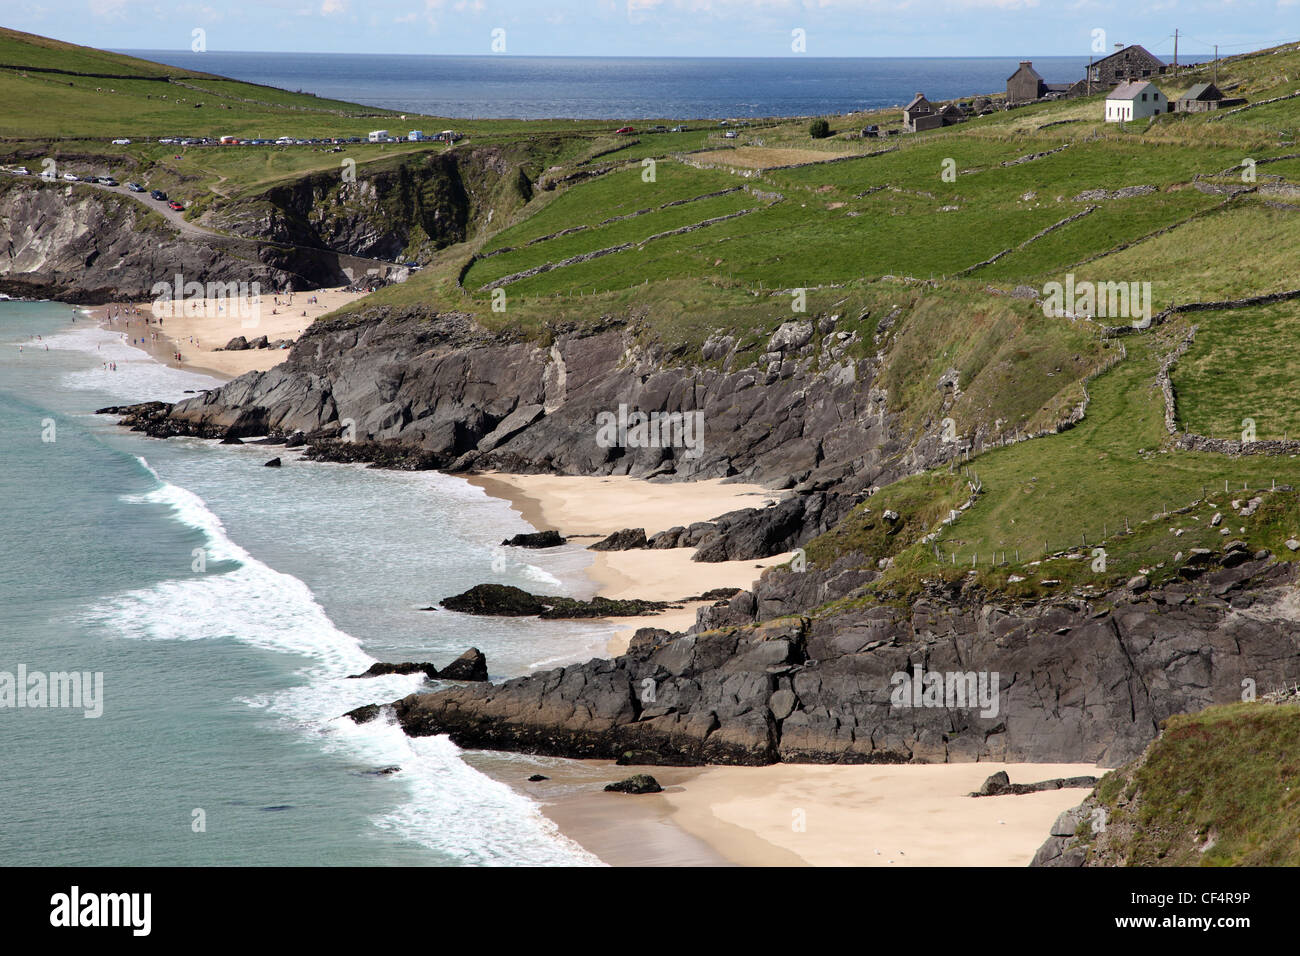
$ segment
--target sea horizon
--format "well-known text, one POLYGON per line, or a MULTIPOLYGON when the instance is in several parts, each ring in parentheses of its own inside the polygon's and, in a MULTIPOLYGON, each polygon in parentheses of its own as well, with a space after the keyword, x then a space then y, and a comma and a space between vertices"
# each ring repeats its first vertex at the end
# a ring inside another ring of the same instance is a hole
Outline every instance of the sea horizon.
POLYGON ((380 108, 455 119, 606 119, 613 120, 750 118, 837 115, 901 106, 920 90, 935 101, 998 94, 1023 59, 1033 60, 1050 83, 1079 79, 1090 58, 1073 56, 887 57, 622 57, 495 54, 325 53, 122 49, 118 52, 197 71, 214 73, 247 82, 380 108))

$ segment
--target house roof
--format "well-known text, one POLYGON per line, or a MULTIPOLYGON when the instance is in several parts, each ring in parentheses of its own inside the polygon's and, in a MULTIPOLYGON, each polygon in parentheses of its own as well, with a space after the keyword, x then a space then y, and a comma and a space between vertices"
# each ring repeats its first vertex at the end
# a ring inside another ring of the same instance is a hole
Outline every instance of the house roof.
POLYGON ((1215 100, 1222 99, 1222 94, 1214 84, 1206 82, 1197 84, 1190 88, 1180 99, 1186 101, 1203 100, 1215 100))
POLYGON ((1129 45, 1101 59, 1094 62, 1091 66, 1095 67, 1105 63, 1111 59, 1132 50, 1139 51, 1159 63, 1164 63, 1157 57, 1156 57, 1140 45, 1129 45))
POLYGON ((930 105, 923 93, 918 92, 915 96, 904 108, 904 110, 911 110, 921 105, 930 105))
POLYGON ((1107 100, 1136 100, 1144 91, 1161 92, 1148 81, 1127 81, 1120 84, 1107 96, 1107 100))
POLYGON ((1035 78, 1041 81, 1042 77, 1033 69, 1031 61, 1021 61, 1018 70, 1012 76, 1008 78, 1008 82, 1023 74, 1027 74, 1030 78, 1035 78))

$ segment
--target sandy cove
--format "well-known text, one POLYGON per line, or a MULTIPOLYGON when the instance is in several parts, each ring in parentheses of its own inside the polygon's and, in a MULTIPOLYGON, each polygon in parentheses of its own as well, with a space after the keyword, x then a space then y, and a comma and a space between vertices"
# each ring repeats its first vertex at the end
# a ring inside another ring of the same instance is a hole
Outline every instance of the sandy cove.
MULTIPOLYGON (((612 865, 839 865, 884 866, 950 865, 1023 866, 1029 862, 1060 812, 1080 803, 1087 791, 1079 789, 976 799, 968 797, 989 775, 1005 768, 1014 783, 1102 773, 1089 765, 991 764, 723 767, 619 767, 611 763, 467 752, 468 762, 536 799, 561 831, 612 865), (634 796, 602 792, 603 785, 639 771, 651 772, 665 788, 664 793, 634 796), (548 781, 524 782, 533 769, 548 776, 548 781)), ((655 483, 630 478, 490 474, 468 479, 492 496, 507 500, 529 524, 589 543, 625 527, 644 527, 648 534, 776 500, 782 495, 758 486, 715 481, 655 483)), ((263 314, 256 330, 243 329, 240 317, 164 318, 162 326, 149 322, 149 305, 113 304, 91 310, 106 327, 135 339, 160 363, 226 378, 272 367, 288 356, 288 350, 213 351, 235 335, 295 338, 316 317, 357 297, 341 290, 321 290, 318 305, 305 305, 306 294, 295 295, 295 309, 263 314)), ((588 573, 602 596, 671 600, 725 586, 748 588, 765 567, 788 561, 788 553, 757 561, 698 563, 690 560, 693 548, 594 553, 588 573)), ((700 601, 679 610, 618 621, 609 655, 622 653, 636 628, 647 625, 681 631, 693 623, 700 601)))
MULTIPOLYGON (((609 762, 517 757, 507 764, 487 754, 471 753, 470 762, 537 799, 561 831, 612 865, 1026 866, 1060 813, 1080 803, 1089 791, 1076 789, 971 799, 989 775, 1005 769, 1015 784, 1105 773, 1089 764, 775 765, 765 767, 651 768, 619 767, 609 762), (603 792, 603 785, 639 772, 652 773, 665 789, 663 793, 633 796, 603 792), (527 759, 550 780, 525 784, 519 759, 527 759)), ((530 525, 588 543, 620 529, 644 527, 647 535, 781 498, 781 494, 753 485, 713 481, 656 483, 630 478, 487 474, 468 479, 492 496, 506 499, 530 525)), ((764 567, 789 561, 789 553, 757 561, 693 563, 693 548, 592 553, 591 575, 599 594, 613 598, 674 599, 723 586, 748 588, 764 567)), ((610 657, 625 652, 629 636, 641 625, 681 630, 694 623, 697 602, 680 611, 616 621, 622 627, 609 644, 610 657)))
MULTIPOLYGON (((200 316, 162 315, 160 325, 154 314, 154 303, 111 303, 91 308, 91 315, 101 324, 134 340, 162 364, 226 379, 235 378, 249 371, 266 371, 288 358, 289 349, 259 349, 219 352, 231 339, 241 335, 250 340, 265 335, 270 341, 295 340, 319 317, 364 295, 338 288, 294 293, 291 302, 288 293, 255 295, 249 316, 240 316, 238 308, 214 299, 204 299, 200 316)), ((175 306, 175 313, 184 312, 181 305, 175 306)))
MULTIPOLYGON (((648 536, 669 528, 712 519, 726 512, 779 500, 784 495, 753 484, 724 483, 721 479, 693 482, 655 483, 623 476, 510 475, 496 473, 471 476, 469 480, 493 496, 506 499, 521 516, 538 530, 555 530, 586 545, 625 528, 644 528, 648 536)), ((695 549, 677 548, 657 550, 642 549, 618 552, 591 552, 594 561, 587 571, 602 596, 614 599, 636 598, 673 601, 722 587, 749 588, 764 568, 790 561, 791 553, 755 560, 707 563, 691 561, 695 549)), ((642 617, 618 619, 619 628, 607 648, 611 657, 624 653, 636 628, 651 626, 676 631, 690 627, 702 602, 691 602, 681 609, 642 617)))

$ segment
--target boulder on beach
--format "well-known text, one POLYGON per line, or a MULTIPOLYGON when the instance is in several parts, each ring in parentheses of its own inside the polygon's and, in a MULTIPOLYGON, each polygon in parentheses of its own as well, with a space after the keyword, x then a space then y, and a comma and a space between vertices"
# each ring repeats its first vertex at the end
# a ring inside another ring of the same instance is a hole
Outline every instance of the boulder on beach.
POLYGON ((278 468, 283 466, 280 456, 267 461, 264 465, 264 467, 278 468))
POLYGON ((979 790, 969 795, 973 797, 1012 795, 1022 795, 1060 789, 1093 788, 1098 784, 1098 778, 1094 776, 1084 776, 1068 778, 1054 778, 1029 784, 1012 784, 1006 772, 1002 771, 989 776, 979 790))
POLYGON ((248 341, 244 336, 240 335, 233 338, 225 345, 223 350, 228 351, 239 351, 246 350, 250 347, 248 341))
POLYGON ((633 794, 657 793, 664 790, 653 776, 646 774, 637 774, 620 781, 604 786, 604 792, 615 792, 633 794))
POLYGON ((509 546, 531 548, 537 549, 554 547, 562 545, 567 541, 557 531, 548 530, 532 533, 521 533, 502 541, 502 546, 509 546))
POLYGON ((648 543, 644 528, 624 529, 613 533, 600 541, 589 546, 590 550, 603 551, 618 551, 648 548, 648 543))
POLYGON ((219 444, 224 445, 241 445, 245 443, 242 440, 233 436, 227 435, 226 437, 222 438, 219 444))
POLYGON ((528 782, 537 782, 546 781, 551 778, 541 774, 533 774, 527 778, 528 782))

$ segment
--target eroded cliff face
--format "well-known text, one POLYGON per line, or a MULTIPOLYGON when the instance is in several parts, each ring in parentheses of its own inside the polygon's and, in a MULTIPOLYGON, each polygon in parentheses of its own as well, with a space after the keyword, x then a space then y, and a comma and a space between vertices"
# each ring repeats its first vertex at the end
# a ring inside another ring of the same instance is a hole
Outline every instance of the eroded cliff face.
POLYGON ((496 470, 679 480, 732 477, 797 492, 779 507, 729 516, 701 559, 723 560, 779 554, 832 527, 874 485, 900 478, 916 466, 916 451, 895 438, 880 395, 872 386, 875 362, 849 355, 854 335, 778 329, 762 370, 726 336, 710 340, 697 362, 684 362, 640 343, 632 327, 614 324, 558 331, 547 344, 486 332, 463 314, 424 315, 373 310, 361 317, 315 325, 299 339, 286 362, 267 372, 249 374, 216 390, 174 405, 135 410, 126 422, 160 438, 175 434, 242 437, 304 433, 312 458, 368 462, 390 467, 496 470), (634 414, 654 412, 662 428, 635 436, 634 414))
POLYGON ((804 491, 833 484, 861 487, 896 476, 904 466, 895 461, 904 449, 892 435, 880 396, 872 390, 873 361, 847 356, 849 341, 832 338, 791 347, 777 369, 762 370, 734 352, 734 342, 723 338, 705 346, 709 365, 677 361, 639 342, 630 327, 612 325, 557 331, 550 345, 482 331, 468 316, 450 313, 433 317, 375 309, 361 317, 314 326, 301 337, 286 362, 265 373, 252 373, 207 394, 176 404, 159 434, 171 429, 236 436, 344 431, 358 459, 378 445, 404 449, 442 467, 690 479, 735 477, 787 487, 804 482, 804 491), (599 430, 600 415, 619 416, 621 406, 628 413, 639 410, 671 417, 667 442, 637 448, 630 427, 625 442, 599 430), (679 436, 674 423, 699 414, 700 431, 679 436))
MULTIPOLYGON (((414 695, 392 705, 408 734, 449 734, 461 745, 655 764, 994 760, 1123 762, 1141 751, 1165 716, 1236 698, 1245 677, 1262 684, 1293 676, 1299 655, 1294 571, 1290 565, 1243 554, 1151 594, 1118 590, 1093 598, 1064 598, 1026 605, 956 586, 933 590, 907 607, 870 603, 859 589, 877 575, 867 555, 845 555, 834 567, 768 572, 751 591, 700 612, 696 627, 683 635, 646 634, 622 657, 567 667, 503 683, 414 695), (997 705, 953 699, 899 701, 899 674, 975 681, 993 689, 997 705)), ((557 330, 546 344, 481 329, 468 315, 373 311, 309 328, 282 365, 172 406, 156 404, 128 409, 125 421, 152 435, 252 436, 270 434, 309 444, 311 457, 403 467, 469 468, 633 476, 663 480, 734 476, 794 491, 778 505, 721 516, 698 544, 697 560, 726 560, 782 553, 834 525, 871 489, 939 460, 939 443, 899 439, 876 381, 879 360, 852 356, 853 334, 808 322, 785 323, 772 334, 758 365, 725 335, 714 336, 693 360, 665 355, 620 323, 557 330), (622 406, 661 413, 703 413, 700 448, 607 446, 598 439, 598 417, 622 406)))
POLYGON ((724 764, 992 761, 1074 761, 1116 766, 1139 755, 1167 716, 1239 700, 1245 677, 1269 687, 1294 675, 1298 658, 1295 571, 1289 566, 1258 559, 1143 595, 1117 590, 1096 601, 1064 600, 1022 607, 973 594, 935 592, 907 609, 876 607, 815 618, 800 612, 818 601, 851 593, 869 572, 839 568, 801 575, 779 570, 724 604, 702 610, 694 633, 640 642, 618 659, 573 665, 497 684, 480 684, 406 697, 391 706, 408 735, 448 734, 460 746, 656 764, 724 764), (942 682, 939 703, 916 698, 900 675, 912 680, 938 674, 942 682), (980 675, 995 692, 991 699, 977 700, 980 675), (969 695, 946 696, 954 679, 969 695))
POLYGON ((384 259, 417 258, 444 246, 468 239, 481 221, 505 215, 527 201, 533 192, 529 179, 507 151, 499 147, 461 148, 410 158, 386 168, 348 166, 346 152, 339 154, 339 169, 318 173, 222 204, 202 218, 204 223, 222 231, 384 259))
POLYGON ((187 282, 258 282, 264 289, 278 289, 293 281, 301 288, 329 274, 329 264, 305 264, 272 249, 262 250, 249 244, 180 234, 156 217, 151 224, 147 210, 133 200, 89 187, 6 179, 0 183, 0 290, 8 294, 80 302, 148 298, 153 285, 182 273, 187 282))

